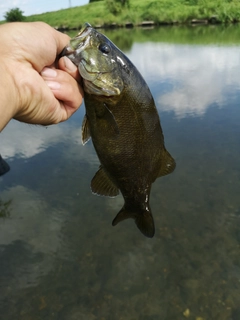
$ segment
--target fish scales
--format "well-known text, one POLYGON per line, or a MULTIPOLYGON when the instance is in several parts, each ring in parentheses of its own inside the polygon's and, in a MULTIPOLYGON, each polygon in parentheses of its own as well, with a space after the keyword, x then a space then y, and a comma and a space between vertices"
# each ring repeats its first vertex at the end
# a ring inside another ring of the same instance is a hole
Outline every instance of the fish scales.
POLYGON ((76 64, 83 79, 84 97, 86 109, 86 115, 83 123, 82 136, 83 143, 87 142, 91 136, 93 144, 101 164, 99 170, 92 179, 91 186, 93 193, 108 196, 116 196, 121 191, 125 202, 123 206, 111 224, 116 225, 121 221, 129 218, 133 218, 141 232, 148 237, 153 237, 155 230, 154 223, 149 202, 152 183, 159 177, 171 173, 175 168, 175 161, 164 147, 164 138, 157 110, 151 93, 145 81, 139 72, 129 59, 106 37, 87 24, 86 24, 77 36, 71 40, 69 45, 63 50, 62 55, 66 55, 76 64))

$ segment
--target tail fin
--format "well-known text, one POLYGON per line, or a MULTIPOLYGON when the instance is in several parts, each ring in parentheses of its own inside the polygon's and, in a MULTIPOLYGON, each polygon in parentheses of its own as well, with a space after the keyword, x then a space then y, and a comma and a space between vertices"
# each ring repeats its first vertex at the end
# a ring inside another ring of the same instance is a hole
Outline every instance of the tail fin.
POLYGON ((147 237, 151 238, 154 236, 155 232, 154 221, 151 212, 149 208, 146 208, 144 211, 136 213, 132 211, 128 210, 127 210, 124 205, 123 207, 120 211, 115 218, 112 223, 113 226, 117 225, 120 222, 129 218, 131 218, 135 219, 135 222, 140 231, 147 237))

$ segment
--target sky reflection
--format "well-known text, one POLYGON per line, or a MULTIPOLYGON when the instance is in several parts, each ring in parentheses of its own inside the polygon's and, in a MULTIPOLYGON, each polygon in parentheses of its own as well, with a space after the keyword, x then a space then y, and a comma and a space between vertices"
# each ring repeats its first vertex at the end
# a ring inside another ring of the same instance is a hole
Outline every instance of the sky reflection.
MULTIPOLYGON (((46 150, 48 147, 56 145, 58 143, 62 143, 67 144, 66 158, 70 151, 69 149, 72 145, 76 144, 81 145, 81 131, 82 113, 83 106, 81 109, 69 121, 56 125, 46 127, 26 124, 13 120, 8 124, 1 134, 1 140, 0 153, 4 159, 11 159, 15 157, 20 158, 30 158, 46 150), (74 124, 74 120, 79 120, 75 126, 74 124), (72 142, 68 144, 69 140, 72 142)), ((83 152, 85 151, 81 149, 83 152)))
MULTIPOLYGON (((213 45, 203 46, 184 45, 148 42, 143 44, 135 43, 132 48, 127 54, 145 78, 150 87, 161 115, 161 112, 174 112, 176 118, 181 119, 190 116, 203 116, 209 107, 216 105, 220 108, 226 106, 227 97, 234 91, 240 91, 240 85, 239 68, 240 62, 239 47, 235 46, 227 47, 213 45)), ((0 152, 4 159, 14 157, 29 158, 45 150, 50 146, 60 142, 65 142, 69 139, 81 145, 81 125, 84 108, 79 111, 68 122, 54 126, 46 127, 28 125, 20 123, 16 121, 11 121, 1 134, 1 147, 0 152)))
MULTIPOLYGON (((5 261, 2 265, 0 279, 4 283, 8 283, 9 286, 13 286, 15 291, 23 288, 37 285, 42 276, 49 273, 53 266, 54 255, 57 251, 60 245, 62 223, 69 213, 61 209, 52 207, 38 192, 29 189, 22 185, 18 185, 8 189, 1 193, 2 199, 11 199, 10 210, 10 219, 2 220, 0 226, 0 246, 2 255, 6 254, 5 261), (17 259, 18 263, 13 265, 9 264, 9 251, 17 259)), ((3 296, 8 292, 2 291, 3 296)))
POLYGON ((32 125, 27 125, 14 120, 12 120, 7 126, 1 134, 1 149, 0 151, 3 158, 9 158, 17 156, 27 158, 31 157, 45 150, 46 146, 56 142, 63 137, 63 131, 61 126, 52 126, 49 128, 40 126, 32 125))
POLYGON ((225 95, 233 90, 240 90, 240 84, 239 70, 240 62, 239 47, 235 46, 230 47, 208 46, 198 46, 156 43, 150 43, 140 44, 136 43, 128 55, 143 75, 150 86, 154 88, 153 92, 159 111, 173 111, 178 119, 190 116, 202 116, 211 105, 216 104, 220 107, 225 103, 225 95))

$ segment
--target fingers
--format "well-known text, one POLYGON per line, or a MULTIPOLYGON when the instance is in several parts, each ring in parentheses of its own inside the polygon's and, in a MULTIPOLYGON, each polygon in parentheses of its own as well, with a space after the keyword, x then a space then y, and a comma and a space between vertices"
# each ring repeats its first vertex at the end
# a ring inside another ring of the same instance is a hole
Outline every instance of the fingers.
POLYGON ((60 58, 58 64, 60 69, 67 72, 68 73, 79 82, 81 81, 81 77, 79 73, 78 69, 71 61, 68 57, 64 56, 65 57, 60 58))
POLYGON ((54 96, 58 101, 60 120, 61 121, 65 121, 79 108, 82 103, 83 95, 83 90, 80 84, 81 80, 81 77, 76 66, 66 57, 62 57, 59 61, 58 65, 59 69, 45 67, 41 73, 42 78, 51 90, 54 96))
POLYGON ((71 38, 67 35, 50 27, 53 34, 54 38, 56 42, 57 50, 57 55, 59 55, 62 51, 65 46, 69 43, 70 39, 71 38))
POLYGON ((83 96, 83 91, 81 87, 77 81, 73 77, 79 78, 79 75, 76 66, 73 65, 69 59, 68 59, 71 64, 66 67, 65 62, 62 68, 68 68, 69 73, 59 69, 45 68, 42 70, 41 75, 45 82, 51 90, 55 98, 59 101, 59 106, 63 109, 58 111, 62 113, 61 121, 68 119, 80 106, 82 102, 83 96))

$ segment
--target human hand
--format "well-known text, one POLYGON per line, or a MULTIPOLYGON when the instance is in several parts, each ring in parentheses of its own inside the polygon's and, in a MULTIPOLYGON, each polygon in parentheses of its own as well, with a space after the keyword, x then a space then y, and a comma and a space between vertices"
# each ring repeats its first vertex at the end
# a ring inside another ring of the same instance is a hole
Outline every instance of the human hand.
POLYGON ((41 22, 33 23, 11 23, 0 26, 0 41, 1 45, 0 50, 0 132, 11 118, 13 118, 28 123, 45 125, 58 123, 68 119, 78 108, 82 102, 83 92, 79 84, 81 81, 77 68, 67 57, 62 57, 57 64, 56 59, 58 55, 69 42, 69 37, 57 31, 46 24, 41 22))

